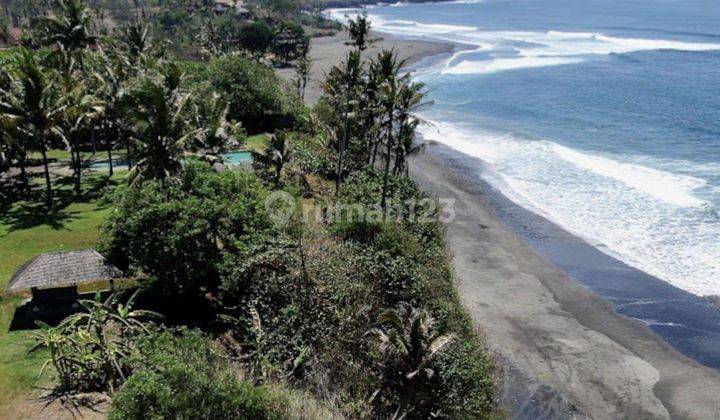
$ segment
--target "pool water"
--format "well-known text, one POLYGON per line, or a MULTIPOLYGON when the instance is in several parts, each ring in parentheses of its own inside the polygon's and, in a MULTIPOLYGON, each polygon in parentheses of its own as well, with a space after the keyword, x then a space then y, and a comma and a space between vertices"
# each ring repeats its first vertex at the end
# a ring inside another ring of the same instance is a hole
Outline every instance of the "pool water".
POLYGON ((227 163, 236 165, 245 163, 246 162, 252 162, 252 156, 250 152, 244 151, 238 151, 234 152, 226 153, 222 155, 224 159, 227 163))

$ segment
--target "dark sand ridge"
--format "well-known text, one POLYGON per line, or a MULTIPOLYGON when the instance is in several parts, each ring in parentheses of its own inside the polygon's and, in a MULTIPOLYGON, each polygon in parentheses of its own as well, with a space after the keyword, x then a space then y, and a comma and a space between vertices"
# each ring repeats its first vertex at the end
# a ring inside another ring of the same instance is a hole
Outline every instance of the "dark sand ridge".
MULTIPOLYGON (((615 313, 611 303, 591 293, 525 243, 500 221, 487 197, 490 186, 464 176, 463 168, 451 166, 442 156, 453 152, 441 145, 431 145, 426 153, 413 159, 410 172, 421 187, 435 196, 455 199, 456 220, 447 226, 448 246, 453 258, 457 284, 463 303, 473 318, 487 345, 504 367, 505 401, 512 417, 531 418, 622 418, 720 418, 720 372, 703 366, 679 353, 642 323, 615 313)), ((344 35, 314 39, 310 55, 315 64, 305 100, 312 103, 317 100, 324 73, 341 60, 347 49, 344 35)), ((415 63, 426 56, 451 52, 452 46, 437 43, 401 40, 386 36, 372 48, 370 55, 379 48, 393 48, 415 63)), ((286 77, 293 77, 292 69, 280 72, 286 77)))

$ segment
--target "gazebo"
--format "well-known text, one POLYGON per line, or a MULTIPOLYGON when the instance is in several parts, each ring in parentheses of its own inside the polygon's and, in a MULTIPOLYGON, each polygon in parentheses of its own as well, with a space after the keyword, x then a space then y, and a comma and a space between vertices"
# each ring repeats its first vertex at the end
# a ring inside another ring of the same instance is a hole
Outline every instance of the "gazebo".
POLYGON ((73 299, 77 297, 77 289, 78 285, 102 281, 111 281, 122 276, 122 272, 117 268, 107 263, 104 257, 93 249, 63 252, 54 252, 42 254, 27 263, 18 270, 8 284, 7 290, 11 292, 31 291, 34 302, 53 300, 73 299))

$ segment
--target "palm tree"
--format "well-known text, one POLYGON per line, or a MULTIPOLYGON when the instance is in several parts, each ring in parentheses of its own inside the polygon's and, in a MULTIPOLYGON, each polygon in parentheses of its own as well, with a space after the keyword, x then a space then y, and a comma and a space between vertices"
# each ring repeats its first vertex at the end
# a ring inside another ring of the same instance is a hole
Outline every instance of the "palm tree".
POLYGON ((381 204, 383 210, 386 208, 388 183, 393 149, 395 146, 395 133, 396 115, 399 105, 401 82, 395 78, 388 78, 380 87, 380 100, 384 116, 381 121, 380 125, 384 132, 384 138, 386 149, 381 204))
POLYGON ((332 68, 327 76, 324 90, 332 108, 338 110, 342 110, 342 119, 339 123, 340 134, 332 137, 339 139, 336 181, 336 191, 338 191, 342 180, 342 175, 345 168, 344 160, 350 133, 351 120, 357 119, 357 113, 352 111, 359 105, 359 98, 363 89, 364 68, 361 55, 357 50, 348 53, 344 61, 339 65, 332 68))
POLYGON ((228 110, 228 103, 218 93, 200 90, 196 91, 192 103, 193 110, 190 114, 190 124, 198 130, 194 139, 189 148, 191 152, 202 155, 212 161, 218 160, 219 154, 226 150, 230 145, 237 146, 244 133, 240 123, 227 121, 228 110))
POLYGON ((300 99, 304 102, 306 88, 308 83, 311 71, 312 66, 312 62, 306 55, 297 60, 295 70, 296 68, 297 77, 296 82, 300 99))
POLYGON ((374 125, 376 125, 375 130, 378 134, 375 139, 371 139, 371 144, 367 146, 372 148, 370 160, 371 165, 374 166, 378 155, 378 150, 385 136, 386 142, 388 135, 387 128, 388 116, 394 112, 395 106, 390 106, 394 100, 389 102, 387 95, 383 95, 383 91, 387 89, 386 82, 389 80, 395 80, 399 78, 401 68, 406 64, 406 60, 399 60, 397 56, 393 50, 382 50, 378 55, 376 59, 372 60, 369 67, 367 87, 366 92, 367 102, 366 107, 373 110, 365 124, 367 130, 374 125))
POLYGON ((115 140, 120 138, 124 139, 127 155, 128 171, 132 166, 131 141, 129 135, 123 135, 127 132, 122 104, 125 84, 130 75, 130 68, 129 61, 122 56, 109 57, 101 52, 101 63, 98 71, 93 74, 97 84, 96 95, 105 102, 105 112, 101 123, 104 140, 108 156, 109 168, 109 175, 113 176, 113 160, 112 153, 115 140))
POLYGON ((404 416, 409 412, 416 410, 422 405, 429 402, 424 400, 423 391, 435 374, 432 365, 439 355, 448 348, 455 338, 454 334, 441 334, 435 327, 435 321, 426 311, 417 309, 405 303, 396 311, 387 311, 380 316, 379 322, 382 327, 371 330, 369 334, 377 340, 379 351, 382 357, 385 374, 383 378, 385 385, 393 394, 399 396, 399 402, 396 411, 396 418, 404 416))
POLYGON ((137 21, 124 25, 117 30, 116 38, 119 42, 121 47, 128 57, 131 65, 136 65, 142 56, 152 49, 152 41, 147 24, 139 19, 137 21))
POLYGON ((414 115, 420 108, 429 104, 430 102, 424 101, 425 95, 424 88, 424 84, 415 82, 409 82, 401 84, 399 99, 398 122, 398 139, 395 157, 395 165, 393 171, 394 175, 400 175, 407 166, 407 157, 411 154, 423 149, 425 143, 415 144, 415 133, 418 126, 422 121, 414 115))
POLYGON ((29 51, 23 49, 17 54, 16 75, 11 88, 2 92, 3 99, 0 103, 0 114, 3 118, 11 120, 18 128, 22 134, 24 143, 38 148, 42 152, 46 189, 46 203, 49 210, 52 206, 53 194, 49 171, 47 153, 50 139, 54 136, 62 137, 63 133, 59 125, 59 121, 63 112, 61 97, 53 80, 57 80, 56 72, 44 70, 29 51))
POLYGON ((260 152, 252 152, 254 165, 262 169, 268 170, 272 170, 272 175, 275 186, 279 188, 281 184, 281 174, 285 165, 290 161, 291 157, 286 131, 279 131, 272 135, 265 149, 260 152))
POLYGON ((41 42, 45 45, 58 45, 60 53, 67 53, 67 59, 61 61, 66 70, 71 66, 69 59, 78 58, 81 68, 83 67, 82 55, 78 53, 96 41, 96 37, 91 34, 92 15, 83 0, 56 0, 56 13, 40 20, 41 42))
POLYGON ((376 60, 372 61, 370 68, 370 76, 377 87, 377 100, 380 111, 378 124, 381 132, 381 138, 384 142, 386 147, 385 156, 384 178, 382 191, 381 208, 386 209, 387 192, 393 150, 397 147, 396 142, 397 123, 401 116, 401 104, 404 86, 409 83, 410 75, 399 75, 407 60, 400 60, 394 50, 382 50, 378 55, 376 60))
POLYGON ((140 80, 129 92, 124 101, 124 107, 133 127, 133 135, 136 145, 135 155, 136 161, 128 176, 133 184, 148 178, 161 180, 163 184, 171 177, 178 173, 182 167, 181 158, 189 147, 191 141, 200 131, 189 126, 187 114, 190 94, 181 91, 180 86, 183 76, 178 67, 172 65, 166 69, 163 80, 151 77, 140 80))
POLYGON ((352 41, 345 43, 348 45, 354 46, 358 51, 362 52, 366 50, 368 46, 375 42, 376 39, 369 39, 371 24, 365 12, 356 16, 355 20, 350 19, 348 23, 348 31, 352 41))
POLYGON ((64 90, 62 99, 63 105, 63 116, 62 121, 64 137, 70 148, 75 176, 75 193, 80 195, 81 191, 82 162, 80 149, 82 142, 94 128, 95 121, 101 117, 105 110, 105 104, 98 98, 88 93, 86 84, 74 82, 81 79, 82 75, 75 72, 62 77, 62 83, 64 90))
POLYGON ((22 135, 13 119, 4 118, 0 117, 0 148, 1 158, 0 169, 4 169, 10 166, 10 162, 14 159, 17 163, 20 170, 20 177, 23 189, 28 192, 30 188, 29 179, 27 172, 27 148, 24 140, 26 140, 22 135))

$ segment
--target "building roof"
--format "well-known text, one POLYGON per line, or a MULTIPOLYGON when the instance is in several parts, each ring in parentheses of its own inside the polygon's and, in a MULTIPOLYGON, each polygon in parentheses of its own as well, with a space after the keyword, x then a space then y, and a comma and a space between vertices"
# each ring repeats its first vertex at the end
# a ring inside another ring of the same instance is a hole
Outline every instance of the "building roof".
POLYGON ((10 281, 7 288, 8 291, 19 291, 34 288, 44 289, 61 287, 103 280, 108 280, 121 277, 122 273, 119 269, 107 263, 104 257, 93 249, 76 251, 47 253, 39 256, 27 263, 17 271, 10 281))

